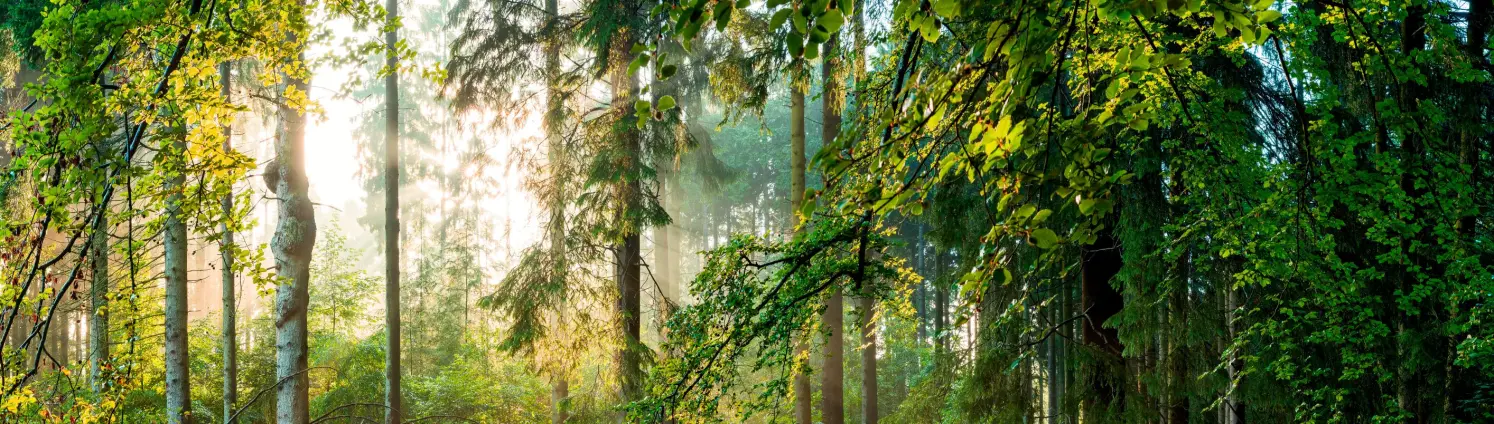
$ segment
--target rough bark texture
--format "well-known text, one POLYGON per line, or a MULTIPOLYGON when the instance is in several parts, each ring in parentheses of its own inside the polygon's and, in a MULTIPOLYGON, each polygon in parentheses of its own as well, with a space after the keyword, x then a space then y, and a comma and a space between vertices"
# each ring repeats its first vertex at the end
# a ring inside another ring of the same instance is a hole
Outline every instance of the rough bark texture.
MULTIPOLYGON (((164 242, 165 303, 164 312, 165 388, 167 423, 192 423, 191 415, 188 338, 187 257, 187 231, 181 204, 183 197, 181 192, 185 183, 185 174, 178 171, 176 175, 168 178, 165 190, 170 193, 167 200, 164 242)), ((176 154, 185 154, 185 143, 178 141, 173 143, 176 154)))
MULTIPOLYGON (((824 327, 828 330, 825 345, 825 362, 822 377, 822 422, 826 424, 844 424, 844 300, 842 291, 832 287, 822 319, 824 327)), ((841 59, 836 48, 839 42, 839 35, 832 35, 824 45, 822 72, 824 91, 822 98, 822 145, 831 145, 839 133, 841 121, 841 92, 839 71, 841 59)))
MULTIPOLYGON (((617 248, 618 322, 623 344, 617 355, 618 374, 620 381, 620 402, 625 403, 640 399, 642 391, 642 373, 638 349, 640 345, 641 279, 641 246, 638 225, 623 223, 625 229, 617 248)), ((624 29, 622 33, 614 36, 611 54, 613 58, 611 81, 613 90, 613 101, 618 120, 634 119, 632 103, 636 84, 633 75, 629 74, 627 65, 632 59, 631 49, 634 43, 632 31, 624 29)), ((622 182, 617 188, 620 208, 617 212, 619 220, 625 219, 638 209, 641 201, 641 182, 635 178, 622 182)), ((617 141, 624 150, 628 166, 641 166, 641 150, 639 133, 630 129, 617 132, 617 141)))
POLYGON ((90 384, 95 395, 100 395, 104 390, 103 369, 109 358, 109 316, 107 311, 109 283, 109 267, 108 224, 107 213, 101 213, 96 221, 91 241, 93 245, 90 250, 93 274, 90 289, 90 309, 92 313, 89 319, 88 354, 90 384))
MULTIPOLYGON (((223 417, 231 417, 237 400, 237 380, 238 366, 237 362, 236 301, 234 270, 234 258, 232 252, 234 244, 234 236, 226 222, 221 228, 222 234, 220 249, 222 264, 222 292, 223 312, 221 334, 221 341, 223 356, 223 417)), ((219 64, 221 95, 227 101, 231 101, 231 63, 219 64)), ((224 195, 220 202, 224 216, 231 216, 233 212, 232 193, 224 195)), ((231 127, 225 125, 223 147, 225 152, 232 152, 231 127)), ((232 420, 227 424, 234 424, 238 420, 232 420)))
MULTIPOLYGON (((277 422, 283 424, 302 424, 309 420, 307 361, 307 313, 310 264, 317 230, 305 169, 305 113, 294 108, 283 107, 280 112, 285 124, 284 134, 276 140, 276 167, 265 171, 277 173, 276 195, 279 199, 277 228, 271 244, 279 280, 276 292, 276 377, 278 381, 276 411, 277 422)), ((304 80, 290 78, 290 85, 304 94, 310 86, 304 80)))
MULTIPOLYGON (((399 195, 400 183, 399 142, 399 101, 396 45, 398 41, 397 31, 392 29, 385 33, 386 51, 386 66, 390 70, 385 79, 385 157, 384 182, 386 191, 385 206, 386 330, 386 363, 385 424, 398 424, 403 414, 401 387, 401 360, 400 245, 399 195)), ((386 0, 388 23, 391 27, 398 21, 398 0, 386 0)))
MULTIPOLYGON (((790 124, 791 128, 791 189, 789 207, 789 219, 787 232, 792 232, 798 225, 797 211, 805 196, 806 167, 805 148, 805 94, 800 84, 794 83, 791 88, 790 104, 791 108, 790 124)), ((812 424, 812 397, 810 380, 806 370, 802 370, 794 376, 793 386, 796 424, 812 424)), ((807 356, 808 348, 808 340, 801 340, 797 348, 800 356, 807 356)))

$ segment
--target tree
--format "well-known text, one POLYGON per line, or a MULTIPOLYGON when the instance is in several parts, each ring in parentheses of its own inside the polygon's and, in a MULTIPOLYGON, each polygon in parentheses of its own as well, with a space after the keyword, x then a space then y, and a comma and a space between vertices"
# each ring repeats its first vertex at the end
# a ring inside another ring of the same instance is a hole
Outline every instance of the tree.
POLYGON ((399 106, 397 45, 398 41, 398 0, 387 0, 385 8, 387 15, 385 38, 386 61, 385 66, 385 153, 384 184, 386 192, 385 201, 385 267, 386 277, 385 296, 387 342, 385 368, 386 377, 385 410, 385 424, 397 424, 401 421, 403 412, 401 392, 400 341, 400 248, 399 193, 400 183, 399 148, 399 106))
MULTIPOLYGON (((275 300, 277 401, 276 418, 279 423, 300 423, 309 421, 307 319, 309 272, 317 229, 305 169, 305 140, 306 118, 304 110, 286 103, 304 101, 309 86, 305 70, 293 68, 288 73, 280 113, 284 128, 275 143, 275 160, 265 174, 267 185, 273 187, 278 199, 277 227, 271 245, 280 282, 277 286, 275 300)), ((298 53, 293 64, 304 63, 305 53, 298 53)), ((295 17, 304 24, 304 16, 297 10, 295 17)), ((287 36, 294 40, 304 35, 293 33, 287 36)))
MULTIPOLYGON (((223 300, 221 335, 223 362, 223 417, 232 417, 237 399, 238 371, 237 315, 236 284, 234 262, 234 251, 237 247, 234 243, 234 235, 229 222, 225 221, 221 226, 221 238, 219 247, 222 263, 222 302, 223 300)), ((232 103, 232 91, 231 82, 233 62, 219 63, 220 94, 226 103, 232 103)), ((221 197, 221 205, 223 216, 233 216, 234 211, 233 194, 229 192, 221 197)), ((225 153, 232 153, 232 125, 223 125, 223 149, 225 153)), ((227 420, 227 424, 237 424, 235 420, 227 420)))
MULTIPOLYGON (((788 79, 790 87, 790 132, 791 146, 790 169, 791 183, 789 209, 790 222, 787 230, 797 237, 800 232, 800 227, 806 217, 801 217, 799 211, 805 200, 806 185, 805 124, 804 120, 805 106, 805 85, 799 81, 798 74, 802 72, 803 61, 796 61, 792 66, 793 71, 788 79)), ((812 413, 812 395, 807 365, 794 378, 795 416, 797 424, 809 424, 813 422, 812 413)), ((810 340, 801 340, 800 349, 802 357, 808 357, 810 340)))
MULTIPOLYGON (((822 317, 822 324, 826 333, 824 366, 821 389, 823 402, 822 421, 827 424, 844 424, 844 295, 841 289, 831 288, 822 317)), ((838 33, 832 33, 823 46, 822 79, 823 83, 822 104, 823 145, 834 145, 840 131, 841 121, 841 106, 844 96, 840 86, 841 58, 838 49, 840 43, 838 33)), ((829 4, 838 13, 846 13, 844 9, 835 8, 837 3, 829 4)))

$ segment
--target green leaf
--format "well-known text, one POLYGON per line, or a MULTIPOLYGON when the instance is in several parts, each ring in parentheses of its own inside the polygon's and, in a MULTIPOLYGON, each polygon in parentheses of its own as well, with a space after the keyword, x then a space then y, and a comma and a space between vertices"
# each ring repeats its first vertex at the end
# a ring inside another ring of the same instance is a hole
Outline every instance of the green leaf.
POLYGON ((664 65, 660 70, 660 79, 667 79, 671 77, 676 74, 677 70, 676 65, 664 65))
POLYGON ((643 100, 639 100, 635 102, 635 108, 640 114, 647 113, 651 108, 651 104, 647 101, 643 100))
POLYGON ((922 22, 919 28, 920 35, 929 43, 936 43, 941 34, 939 28, 938 19, 932 16, 927 16, 922 22))
POLYGON ((1079 210, 1081 214, 1086 215, 1090 214, 1091 211, 1098 201, 1097 199, 1091 198, 1082 200, 1079 204, 1079 210))
POLYGON ((1032 224, 1036 225, 1044 222, 1053 212, 1051 209, 1043 209, 1036 213, 1032 220, 1032 224))
POLYGON ((674 97, 667 95, 662 97, 658 100, 658 104, 657 108, 661 111, 667 111, 673 109, 676 105, 676 101, 674 97))
POLYGON ((791 13, 793 12, 793 9, 786 9, 788 8, 777 11, 773 14, 770 20, 770 29, 775 29, 782 26, 789 18, 791 13))
POLYGON ((953 19, 958 15, 959 9, 959 4, 958 0, 935 0, 932 5, 934 11, 940 16, 947 19, 953 19))
POLYGON ((817 25, 822 26, 827 33, 835 33, 842 27, 845 22, 844 17, 841 11, 837 9, 830 9, 816 20, 817 25))
POLYGON ((1272 22, 1278 19, 1282 16, 1281 12, 1274 10, 1264 10, 1256 13, 1257 22, 1263 24, 1267 23, 1272 22))
POLYGON ((1043 249, 1052 249, 1060 240, 1056 233, 1053 230, 1045 228, 1039 228, 1031 232, 1031 236, 1037 246, 1043 249))

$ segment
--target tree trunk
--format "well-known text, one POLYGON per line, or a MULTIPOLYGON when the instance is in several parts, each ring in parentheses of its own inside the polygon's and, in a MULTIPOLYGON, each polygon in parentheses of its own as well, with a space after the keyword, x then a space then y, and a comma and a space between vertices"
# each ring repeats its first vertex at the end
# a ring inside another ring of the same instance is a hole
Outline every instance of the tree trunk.
MULTIPOLYGON (((821 387, 823 404, 822 422, 826 424, 844 424, 844 302, 842 289, 832 286, 822 319, 828 335, 825 345, 826 355, 821 387)), ((837 50, 839 35, 833 33, 823 47, 822 77, 823 81, 822 108, 822 144, 831 146, 839 133, 841 122, 841 104, 843 100, 839 71, 841 59, 837 50)))
POLYGON ((876 424, 879 420, 878 400, 877 363, 877 327, 875 319, 875 298, 868 296, 860 298, 860 306, 861 312, 860 323, 862 342, 861 362, 862 372, 862 415, 864 424, 876 424))
MULTIPOLYGON (((1226 371, 1229 379, 1229 390, 1223 406, 1226 414, 1226 420, 1221 424, 1246 424, 1246 405, 1240 402, 1239 385, 1236 380, 1240 378, 1244 370, 1243 361, 1237 353, 1231 353, 1226 371)), ((1227 340, 1234 340, 1239 334, 1236 311, 1240 307, 1238 290, 1226 285, 1225 290, 1225 326, 1227 330, 1227 340)))
POLYGON ((398 19, 398 0, 386 0, 387 17, 390 28, 385 34, 387 74, 385 78, 385 157, 384 182, 386 191, 385 202, 385 212, 386 332, 386 363, 385 424, 399 424, 403 415, 401 388, 400 245, 399 196, 400 185, 399 138, 399 117, 398 64, 396 48, 398 40, 397 30, 393 28, 398 19))
MULTIPOLYGON (((640 399, 642 390, 642 375, 639 351, 640 333, 641 243, 637 225, 624 224, 625 230, 617 247, 618 321, 623 344, 617 355, 618 374, 620 381, 620 401, 624 404, 640 399)), ((622 33, 615 36, 611 44, 613 58, 611 79, 616 119, 623 120, 634 119, 635 82, 627 67, 633 56, 630 51, 634 43, 633 31, 625 29, 622 33)), ((624 220, 641 206, 641 182, 635 176, 617 186, 620 208, 616 211, 619 221, 624 220)), ((636 167, 641 166, 642 153, 639 132, 627 127, 616 134, 627 162, 624 166, 636 167)), ((631 14, 632 10, 619 12, 631 14)))
POLYGON ((100 396, 104 393, 105 378, 102 372, 110 356, 109 335, 109 315, 107 309, 108 301, 109 279, 108 208, 105 204, 104 209, 95 221, 92 238, 93 245, 90 250, 93 274, 90 288, 89 347, 89 381, 95 396, 100 396))
MULTIPOLYGON (((168 177, 166 184, 167 199, 164 244, 165 300, 164 312, 165 388, 167 422, 173 424, 193 422, 191 415, 188 336, 187 259, 187 230, 182 208, 185 173, 177 169, 175 175, 168 177)), ((165 160, 185 163, 186 145, 183 140, 172 141, 172 155, 181 155, 180 159, 172 157, 165 160)))
MULTIPOLYGON (((280 113, 285 123, 285 132, 276 141, 276 157, 274 169, 266 170, 277 174, 276 195, 279 199, 277 228, 271 243, 280 282, 276 289, 276 380, 279 384, 277 391, 276 416, 280 424, 300 424, 309 421, 307 330, 307 313, 310 265, 317 229, 305 169, 305 132, 306 118, 304 112, 289 106, 282 106, 280 113)), ((308 93, 309 85, 305 80, 288 76, 290 86, 302 93, 308 93)), ((305 61, 303 52, 298 59, 305 61)))
MULTIPOLYGON (((798 226, 800 220, 798 214, 799 207, 804 202, 806 189, 805 126, 805 95, 803 86, 794 80, 791 84, 790 106, 791 110, 790 118, 791 154, 790 162, 791 184, 789 218, 787 234, 793 234, 798 226)), ((812 397, 810 380, 807 369, 801 369, 794 377, 793 386, 796 424, 812 424, 812 397)), ((807 357, 810 341, 806 338, 799 341, 797 348, 799 357, 807 357)), ((802 66, 802 62, 796 62, 793 66, 797 67, 802 66)))
MULTIPOLYGON (((1421 372, 1422 367, 1433 369, 1423 359, 1412 356, 1425 350, 1422 341, 1423 321, 1422 314, 1410 313, 1402 307, 1397 325, 1397 400, 1400 408, 1411 414, 1413 423, 1429 423, 1429 408, 1425 404, 1421 387, 1429 376, 1421 372)), ((1401 146, 1401 188, 1414 201, 1418 201, 1427 194, 1427 189, 1418 185, 1416 173, 1428 166, 1423 157, 1426 152, 1426 141, 1417 128, 1406 130, 1401 146)), ((1399 273, 1401 297, 1411 294, 1419 279, 1409 268, 1435 268, 1439 262, 1411 246, 1413 237, 1428 247, 1438 244, 1425 232, 1415 235, 1401 235, 1401 249, 1408 253, 1408 262, 1395 272, 1399 273)), ((1415 5, 1407 8, 1407 16, 1401 24, 1401 53, 1407 55, 1426 48, 1426 6, 1415 5)), ((1414 115, 1425 93, 1418 83, 1401 84, 1398 99, 1403 112, 1414 115)), ((1411 301, 1409 306, 1418 310, 1423 308, 1417 301, 1411 301)), ((1432 278, 1440 277, 1439 271, 1427 270, 1432 278)), ((1430 355, 1424 359, 1437 360, 1437 355, 1430 355)))
POLYGON ((933 281, 934 289, 934 302, 932 314, 933 324, 933 342, 936 354, 942 354, 948 350, 946 342, 948 330, 946 326, 946 312, 948 308, 948 288, 944 281, 944 276, 948 271, 949 260, 947 248, 938 248, 934 256, 937 263, 935 267, 936 271, 933 281))
MULTIPOLYGON (((563 150, 562 127, 564 116, 563 98, 560 93, 560 42, 552 32, 545 48, 545 62, 547 82, 547 109, 544 121, 547 146, 548 167, 551 174, 552 191, 547 202, 549 217, 547 236, 553 263, 552 277, 562 287, 566 284, 567 270, 565 238, 567 229, 565 211, 568 170, 564 167, 567 163, 563 150)), ((557 365, 551 372, 552 383, 551 396, 551 416, 553 424, 563 424, 569 417, 569 395, 567 370, 557 365)), ((558 31, 558 0, 546 0, 547 31, 558 31)))
POLYGON ((552 377, 551 398, 552 409, 551 414, 551 420, 552 424, 564 424, 568 419, 569 390, 568 381, 563 372, 558 372, 552 377))
MULTIPOLYGON (((223 417, 231 417, 237 400, 237 380, 238 366, 237 361, 236 300, 234 270, 234 235, 230 229, 229 225, 226 221, 221 227, 220 253, 223 267, 222 272, 222 292, 223 312, 221 334, 223 361, 223 417)), ((231 63, 226 62, 219 65, 220 93, 224 100, 231 103, 231 63)), ((233 195, 231 192, 222 196, 221 203, 222 212, 226 218, 233 215, 233 195)), ((231 125, 224 125, 223 136, 223 148, 226 154, 233 151, 231 125)), ((232 420, 227 424, 235 424, 238 420, 232 420)))
POLYGON ((1119 339, 1117 329, 1102 327, 1107 320, 1121 311, 1123 296, 1110 284, 1123 265, 1119 245, 1106 230, 1099 235, 1095 243, 1084 247, 1081 253, 1082 290, 1081 295, 1082 308, 1088 316, 1082 320, 1084 343, 1097 347, 1106 356, 1111 356, 1108 360, 1103 358, 1090 368, 1090 389, 1084 400, 1084 414, 1088 417, 1106 414, 1101 409, 1113 404, 1122 406, 1123 386, 1112 381, 1115 376, 1124 374, 1126 369, 1123 363, 1117 367, 1109 361, 1122 361, 1121 354, 1124 348, 1119 339))

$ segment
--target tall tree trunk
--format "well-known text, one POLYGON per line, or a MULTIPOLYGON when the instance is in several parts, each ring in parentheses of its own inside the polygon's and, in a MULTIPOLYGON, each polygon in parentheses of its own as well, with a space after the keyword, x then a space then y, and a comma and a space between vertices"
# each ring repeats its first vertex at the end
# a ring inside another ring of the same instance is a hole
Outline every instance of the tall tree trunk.
MULTIPOLYGON (((869 296, 865 296, 860 299, 861 319, 860 325, 862 340, 861 364, 862 372, 862 423, 867 424, 875 424, 879 421, 877 373, 878 369, 877 354, 877 327, 875 319, 876 298, 869 296)), ((866 81, 866 67, 865 54, 867 42, 863 6, 864 1, 856 0, 853 13, 855 18, 853 46, 854 51, 849 55, 852 61, 855 89, 866 81)), ((859 97, 857 109, 862 108, 859 97)))
POLYGON ((552 406, 551 415, 551 420, 552 424, 564 424, 568 419, 568 408, 564 407, 569 403, 569 387, 567 379, 563 372, 558 372, 552 376, 551 401, 552 406))
MULTIPOLYGON (((1397 353, 1399 365, 1397 369, 1397 400, 1400 408, 1412 414, 1412 423, 1429 423, 1429 409, 1424 403, 1421 387, 1429 376, 1423 374, 1420 369, 1428 364, 1421 358, 1411 357, 1425 349, 1422 339, 1424 318, 1419 313, 1408 313, 1403 306, 1397 325, 1397 353)), ((1417 184, 1417 174, 1428 166, 1424 158, 1427 150, 1427 142, 1420 128, 1407 129, 1401 144, 1402 162, 1400 187, 1414 201, 1418 201, 1427 194, 1427 189, 1417 184)), ((1400 277, 1400 296, 1408 296, 1420 278, 1413 273, 1413 269, 1421 268, 1432 278, 1440 277, 1439 272, 1427 269, 1437 267, 1439 261, 1412 247, 1412 239, 1417 239, 1427 246, 1435 246, 1436 242, 1425 232, 1416 235, 1402 234, 1402 250, 1408 253, 1408 263, 1396 270, 1400 277)), ((1401 25, 1401 53, 1408 56, 1426 48, 1426 7, 1414 1, 1401 25)), ((1426 95, 1421 86, 1414 82, 1400 84, 1400 92, 1397 99, 1402 112, 1411 114, 1414 121, 1423 122, 1415 117, 1420 101, 1426 95)), ((1418 310, 1422 308, 1419 302, 1412 301, 1409 306, 1418 310)), ((1429 355, 1425 359, 1438 361, 1437 355, 1429 355)))
POLYGON ((1119 244, 1105 229, 1098 237, 1095 243, 1082 248, 1081 277, 1082 281, 1081 304, 1088 318, 1083 319, 1083 342, 1099 349, 1102 357, 1090 370, 1090 388, 1084 400, 1084 414, 1088 417, 1106 415, 1103 409, 1113 405, 1123 405, 1124 386, 1111 381, 1117 376, 1125 374, 1127 369, 1123 363, 1116 365, 1111 361, 1122 361, 1121 354, 1124 350, 1116 329, 1102 327, 1107 320, 1121 311, 1123 299, 1120 293, 1110 284, 1123 265, 1119 244))
MULTIPOLYGON (((280 383, 277 391, 276 418, 280 424, 300 424, 309 421, 308 377, 307 314, 310 265, 317 231, 305 168, 305 134, 306 118, 304 112, 288 105, 279 110, 285 124, 284 134, 275 141, 276 165, 266 172, 274 172, 278 177, 275 182, 276 195, 279 199, 277 228, 271 243, 280 282, 276 290, 276 381, 280 383)), ((290 87, 301 93, 309 93, 309 83, 297 77, 288 77, 290 87)), ((304 52, 297 58, 304 62, 304 52)))
POLYGON ((108 301, 109 279, 108 208, 105 204, 104 209, 95 221, 92 238, 93 245, 90 250, 92 265, 92 279, 90 289, 90 308, 88 344, 89 380, 95 396, 102 396, 106 382, 103 371, 110 356, 109 335, 109 315, 107 309, 108 301))
MULTIPOLYGON (((641 254, 640 229, 632 223, 624 223, 625 230, 617 247, 618 321, 623 344, 617 355, 618 374, 620 381, 620 401, 625 404, 640 399, 642 374, 639 350, 640 345, 641 279, 641 254)), ((611 79, 616 119, 623 120, 634 119, 633 103, 636 83, 627 66, 632 59, 631 49, 635 38, 631 29, 625 29, 619 34, 615 35, 611 45, 613 62, 611 79)), ((616 212, 618 221, 626 219, 641 206, 641 182, 635 176, 617 186, 620 208, 616 212)), ((629 126, 615 134, 625 157, 625 167, 641 167, 642 154, 640 134, 629 126)), ((623 10, 618 12, 630 14, 634 11, 623 10)))
POLYGON ((385 78, 385 157, 384 182, 386 191, 385 202, 385 259, 386 285, 385 289, 386 317, 386 363, 385 424, 399 424, 403 415, 401 388, 400 245, 399 196, 400 185, 399 138, 399 106, 397 45, 399 32, 394 28, 398 19, 398 0, 386 0, 388 30, 385 34, 387 74, 385 78))
MULTIPOLYGON (((178 169, 166 182, 167 200, 164 245, 165 295, 164 318, 165 323, 164 346, 165 389, 167 422, 173 424, 193 422, 191 415, 188 336, 187 259, 187 229, 182 207, 185 173, 178 169)), ((186 145, 181 139, 172 142, 172 155, 180 155, 180 158, 172 157, 165 160, 185 163, 186 145)))
POLYGON ((949 331, 946 327, 946 313, 948 309, 948 289, 943 277, 948 271, 949 266, 948 249, 938 247, 934 257, 938 262, 935 267, 936 271, 935 276, 932 280, 934 287, 934 302, 932 314, 933 324, 933 341, 936 354, 943 354, 947 349, 946 339, 949 331))
MULTIPOLYGON (((821 392, 823 403, 822 422, 826 424, 844 424, 844 304, 843 291, 833 285, 822 317, 823 325, 828 329, 825 347, 826 353, 821 392)), ((841 110, 843 96, 840 78, 841 59, 838 51, 839 33, 832 35, 823 46, 822 79, 823 83, 822 104, 822 145, 831 145, 838 136, 842 119, 841 110)))
MULTIPOLYGON (((546 0, 545 5, 547 17, 545 55, 547 102, 547 109, 544 119, 548 166, 551 176, 552 191, 547 202, 549 217, 547 236, 553 264, 551 277, 558 286, 565 287, 568 268, 565 241, 567 228, 565 210, 567 199, 568 160, 564 156, 562 135, 564 114, 564 99, 560 92, 560 38, 558 32, 558 0, 546 0)), ((562 424, 569 418, 569 391, 567 370, 561 366, 555 366, 551 371, 551 416, 553 424, 562 424)))
MULTIPOLYGON (((223 417, 231 417, 237 400, 237 382, 238 366, 237 361, 236 300, 234 270, 234 235, 226 221, 221 227, 220 253, 222 262, 222 292, 223 312, 221 334, 223 361, 223 417)), ((219 64, 220 94, 226 102, 231 102, 231 62, 219 64)), ((222 212, 226 218, 233 215, 233 195, 230 191, 221 198, 222 212)), ((223 148, 226 154, 233 151, 231 125, 224 125, 223 136, 223 148)), ((238 420, 232 420, 227 424, 235 424, 238 420)))
POLYGON ((863 424, 875 424, 879 421, 877 368, 877 324, 875 320, 875 312, 876 298, 869 296, 860 298, 860 325, 862 341, 861 362, 862 371, 861 387, 863 424))
MULTIPOLYGON (((1223 406, 1226 418, 1222 424, 1246 424, 1246 406, 1240 399, 1238 380, 1244 371, 1243 360, 1238 353, 1231 352, 1226 372, 1229 379, 1229 390, 1223 406)), ((1227 284, 1225 288, 1225 326, 1227 330, 1227 340, 1231 341, 1239 336, 1236 311, 1240 307, 1238 290, 1227 284)))
POLYGON ((1189 252, 1187 247, 1183 247, 1184 253, 1179 257, 1177 266, 1181 277, 1170 295, 1169 315, 1170 319, 1168 337, 1171 349, 1167 357, 1168 372, 1170 376, 1167 411, 1168 423, 1185 424, 1190 422, 1190 408, 1188 384, 1192 380, 1188 374, 1186 332, 1182 330, 1188 328, 1189 324, 1188 310, 1189 306, 1188 280, 1189 252))
MULTIPOLYGON (((791 185, 788 229, 786 233, 792 234, 799 225, 798 211, 805 198, 806 185, 805 130, 805 98, 804 87, 795 78, 791 78, 790 117, 791 156, 790 161, 791 185)), ((794 377, 793 386, 796 424, 812 424, 812 400, 811 385, 807 369, 801 369, 794 377)), ((807 357, 810 341, 806 338, 800 340, 796 348, 800 357, 807 357)), ((793 66, 796 71, 802 66, 802 62, 796 62, 793 66)))

